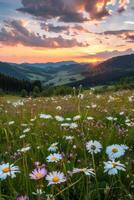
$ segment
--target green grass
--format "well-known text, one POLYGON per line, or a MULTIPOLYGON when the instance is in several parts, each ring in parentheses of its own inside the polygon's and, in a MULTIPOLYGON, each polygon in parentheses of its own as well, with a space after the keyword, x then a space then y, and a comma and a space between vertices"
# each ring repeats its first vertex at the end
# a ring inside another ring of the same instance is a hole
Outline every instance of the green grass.
POLYGON ((20 167, 20 174, 19 172, 13 180, 10 176, 4 180, 0 180, 0 199, 11 200, 16 199, 16 195, 22 195, 26 194, 30 200, 36 199, 57 200, 123 200, 134 199, 134 167, 132 164, 133 158, 134 142, 133 133, 134 129, 132 125, 133 117, 133 103, 129 101, 130 97, 134 94, 134 91, 124 90, 125 91, 112 92, 108 92, 104 94, 98 95, 93 94, 92 91, 86 91, 83 98, 81 99, 74 95, 73 96, 31 99, 24 99, 13 96, 0 97, 0 139, 1 143, 0 148, 0 163, 8 163, 13 164, 20 167), (106 154, 106 147, 112 144, 126 144, 129 148, 123 156, 115 160, 118 160, 125 165, 126 171, 119 171, 117 175, 110 176, 108 173, 104 173, 104 162, 109 160, 106 154), (63 172, 67 179, 65 182, 58 185, 48 186, 48 182, 43 178, 40 180, 35 181, 30 179, 29 175, 35 168, 35 162, 38 161, 45 166, 48 172, 57 171, 63 172), (58 150, 56 151, 63 155, 63 159, 56 163, 48 163, 45 158, 51 154, 48 150, 51 144, 57 142, 58 150), (91 140, 96 140, 100 142, 103 147, 101 152, 93 156, 86 150, 86 142, 91 140), (93 168, 96 174, 95 177, 87 176, 83 173, 79 173, 70 175, 74 168, 93 168), (73 116, 80 115, 81 119, 77 121, 78 127, 73 129, 60 127, 62 123, 73 122, 73 116), (60 122, 55 120, 56 114, 65 118, 71 118, 71 121, 60 122), (54 119, 40 119, 39 114, 51 114, 54 119), (24 105, 15 107, 14 108, 13 103, 19 100, 23 101, 24 105), (30 150, 24 153, 17 151, 27 146, 31 146, 30 150), (37 188, 43 191, 43 195, 34 195, 31 193, 36 192, 37 188), (109 121, 105 118, 110 116, 117 119, 114 121, 109 121), (65 136, 73 136, 74 138, 69 141, 65 139, 65 136), (87 120, 87 116, 93 117, 93 120, 87 120), (31 129, 26 133, 22 132, 27 128, 31 129), (20 136, 25 134, 24 138, 20 139, 20 136), (130 125, 125 121, 129 119, 130 125), (61 110, 56 109, 61 105, 61 110), (124 114, 120 116, 120 112, 124 112, 124 114), (15 123, 10 124, 11 120, 15 123), (51 194, 51 198, 47 197, 51 194))

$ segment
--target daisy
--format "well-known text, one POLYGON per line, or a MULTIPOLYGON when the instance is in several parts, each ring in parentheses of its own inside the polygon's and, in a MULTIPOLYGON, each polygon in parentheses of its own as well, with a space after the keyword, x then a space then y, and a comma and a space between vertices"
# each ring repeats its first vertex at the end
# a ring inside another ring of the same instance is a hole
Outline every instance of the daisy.
POLYGON ((99 142, 95 140, 95 141, 92 140, 86 143, 86 149, 87 149, 89 153, 95 153, 96 154, 101 151, 102 147, 103 146, 99 143, 101 142, 99 142))
POLYGON ((30 128, 26 128, 28 129, 24 129, 23 132, 24 133, 28 133, 30 130, 30 128))
POLYGON ((23 133, 22 136, 21 134, 19 138, 22 139, 26 137, 25 133, 24 135, 23 133))
POLYGON ((112 121, 114 118, 110 116, 105 118, 107 118, 107 120, 112 121))
POLYGON ((16 122, 13 121, 11 121, 7 123, 9 124, 7 125, 12 125, 16 122))
POLYGON ((55 116, 55 119, 60 122, 63 122, 64 120, 65 119, 61 116, 55 116))
POLYGON ((71 129, 74 129, 78 127, 78 124, 76 123, 71 123, 70 126, 71 129))
POLYGON ((126 171, 125 166, 125 165, 120 163, 120 161, 116 161, 112 160, 113 161, 104 162, 104 166, 105 164, 104 168, 104 172, 106 172, 110 175, 114 175, 119 173, 118 172, 119 170, 124 171, 126 171))
POLYGON ((73 117, 73 121, 76 121, 80 119, 82 117, 79 115, 77 115, 73 117))
POLYGON ((59 184, 66 181, 66 178, 62 172, 52 171, 54 172, 50 172, 46 177, 46 180, 49 182, 48 185, 59 184))
POLYGON ((89 116, 88 118, 87 116, 87 120, 94 120, 94 118, 89 116))
POLYGON ((16 177, 16 173, 19 173, 20 171, 18 166, 14 166, 13 164, 9 165, 11 164, 8 163, 0 165, 0 179, 3 180, 7 178, 8 176, 12 176, 10 177, 12 178, 16 177))
POLYGON ((77 173, 83 172, 85 175, 89 176, 93 175, 91 176, 95 176, 94 170, 92 169, 84 168, 80 169, 78 168, 74 168, 72 173, 74 174, 77 173))
POLYGON ((48 151, 52 152, 56 152, 58 148, 58 146, 57 148, 58 143, 55 143, 51 144, 51 145, 48 149, 48 151))
POLYGON ((43 167, 39 168, 34 169, 34 171, 31 171, 33 172, 29 174, 30 178, 35 180, 39 180, 46 176, 47 172, 45 168, 43 167))
POLYGON ((57 162, 61 160, 62 160, 62 155, 58 153, 53 153, 55 154, 51 154, 46 158, 47 160, 47 162, 57 162))
POLYGON ((72 136, 64 136, 65 140, 73 140, 75 138, 72 136))
POLYGON ((61 127, 70 127, 70 124, 68 123, 63 123, 62 122, 61 127))
POLYGON ((113 159, 118 158, 124 155, 125 153, 126 147, 128 146, 122 145, 115 144, 108 146, 106 149, 106 153, 110 159, 113 159))
POLYGON ((65 118, 66 121, 71 121, 71 118, 65 118))
POLYGON ((40 117, 42 119, 52 119, 52 116, 48 114, 40 114, 39 118, 40 117))
POLYGON ((25 153, 26 152, 30 150, 32 148, 29 146, 25 147, 21 148, 23 149, 16 150, 19 152, 25 153))

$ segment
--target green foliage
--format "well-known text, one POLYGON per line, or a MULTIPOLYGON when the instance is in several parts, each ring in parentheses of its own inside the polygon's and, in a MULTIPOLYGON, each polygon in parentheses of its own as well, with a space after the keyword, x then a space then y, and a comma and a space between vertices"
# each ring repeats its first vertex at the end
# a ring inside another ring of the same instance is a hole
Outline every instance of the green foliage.
POLYGON ((3 89, 0 88, 0 96, 4 96, 4 92, 3 89))
POLYGON ((48 97, 51 96, 61 96, 71 94, 73 94, 73 88, 72 87, 64 86, 58 86, 56 87, 52 87, 44 88, 41 94, 41 96, 47 97, 48 95, 48 97))
POLYGON ((28 95, 27 91, 24 89, 21 91, 21 97, 27 97, 28 95))
POLYGON ((35 98, 40 96, 40 88, 37 86, 36 85, 33 89, 32 96, 35 98))
POLYGON ((116 91, 126 89, 130 89, 130 90, 134 89, 134 77, 125 77, 127 78, 123 78, 121 79, 117 82, 113 84, 109 85, 99 86, 94 88, 94 94, 98 94, 105 93, 109 91, 109 92, 112 91, 116 91))

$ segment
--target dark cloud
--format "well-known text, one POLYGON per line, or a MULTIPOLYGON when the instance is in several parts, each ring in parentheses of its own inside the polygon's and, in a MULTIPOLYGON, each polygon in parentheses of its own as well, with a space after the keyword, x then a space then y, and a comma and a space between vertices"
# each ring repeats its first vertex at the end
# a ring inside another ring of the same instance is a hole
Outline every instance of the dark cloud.
POLYGON ((103 34, 106 35, 119 35, 131 33, 134 33, 134 30, 113 30, 109 31, 106 31, 98 34, 102 34, 103 36, 103 34))
POLYGON ((103 35, 111 35, 116 36, 123 39, 128 42, 134 42, 134 30, 112 30, 110 31, 106 31, 98 34, 103 35))
POLYGON ((75 25, 72 26, 66 25, 61 26, 52 24, 53 23, 46 23, 42 22, 40 25, 42 30, 44 30, 48 32, 60 33, 62 32, 66 34, 71 35, 73 33, 76 35, 83 33, 81 32, 86 33, 90 33, 87 29, 80 25, 75 24, 75 25))
POLYGON ((77 5, 76 0, 69 1, 61 0, 37 0, 39 1, 31 0, 22 0, 23 7, 17 10, 28 13, 37 17, 41 17, 47 19, 49 19, 57 17, 59 18, 59 21, 70 22, 82 22, 88 19, 83 16, 83 13, 81 13, 77 12, 77 5))
POLYGON ((45 35, 41 36, 37 33, 31 32, 27 29, 24 26, 22 21, 13 20, 15 21, 7 22, 6 21, 5 27, 0 30, 0 43, 6 45, 10 45, 14 46, 20 44, 24 45, 25 46, 51 48, 65 48, 77 46, 83 47, 81 46, 87 46, 88 44, 83 43, 79 42, 75 39, 66 39, 61 36, 50 38, 46 37, 45 35))
POLYGON ((99 60, 103 59, 101 60, 105 60, 113 57, 124 55, 130 54, 134 53, 134 52, 131 48, 124 51, 120 51, 116 50, 112 51, 104 51, 99 53, 93 54, 89 55, 91 54, 83 55, 85 56, 80 56, 79 58, 94 59, 94 58, 99 60))
POLYGON ((59 33, 69 31, 70 27, 68 26, 57 26, 59 25, 56 26, 50 23, 49 24, 47 23, 41 23, 40 25, 42 30, 44 30, 48 32, 52 32, 59 33))
POLYGON ((127 37, 128 41, 126 42, 133 43, 134 41, 134 32, 133 35, 127 35, 127 37))
MULTIPOLYGON (((114 0, 21 0, 22 2, 23 7, 19 8, 18 10, 22 12, 28 13, 34 16, 44 18, 42 19, 47 19, 58 18, 59 21, 66 22, 77 22, 81 23, 81 22, 89 20, 94 19, 100 20, 112 14, 108 6, 110 4, 117 6, 117 5, 114 4, 114 0), (89 14, 89 17, 85 17, 85 13, 89 14)), ((127 4, 130 2, 127 0, 119 0, 118 2, 118 6, 117 11, 120 13, 127 9, 127 4)))

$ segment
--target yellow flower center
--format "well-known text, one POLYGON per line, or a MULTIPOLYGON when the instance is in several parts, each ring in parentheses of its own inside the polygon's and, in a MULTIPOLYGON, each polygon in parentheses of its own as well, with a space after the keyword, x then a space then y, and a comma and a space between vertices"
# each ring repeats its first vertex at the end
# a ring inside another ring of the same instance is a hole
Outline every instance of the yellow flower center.
POLYGON ((117 148, 113 148, 112 151, 113 153, 117 153, 118 151, 118 149, 117 148))
POLYGON ((54 176, 56 177, 53 177, 52 181, 53 179, 53 182, 59 182, 59 180, 60 180, 58 176, 54 176))
POLYGON ((39 179, 43 177, 43 174, 38 172, 37 174, 36 172, 36 177, 39 179))
POLYGON ((9 167, 5 167, 2 171, 4 172, 2 173, 7 173, 11 171, 9 167))
POLYGON ((58 159, 56 157, 52 157, 51 159, 52 161, 56 161, 58 159))
POLYGON ((117 165, 114 161, 112 164, 112 165, 114 169, 117 165))

